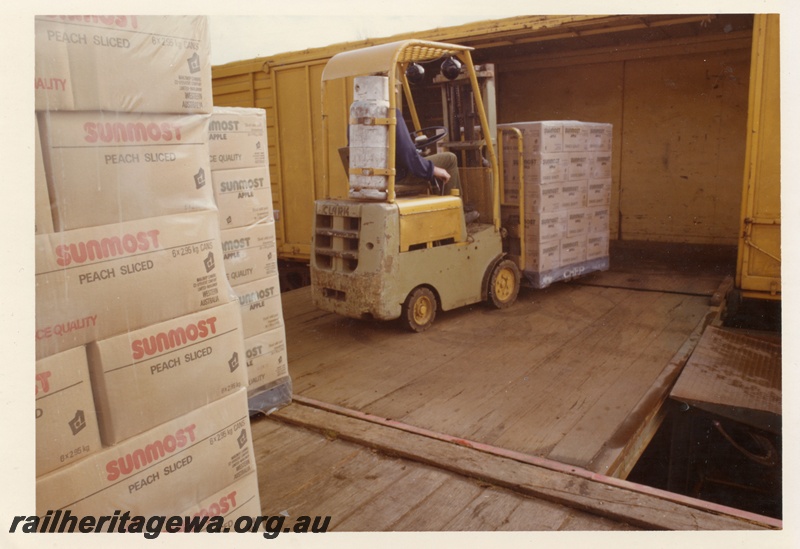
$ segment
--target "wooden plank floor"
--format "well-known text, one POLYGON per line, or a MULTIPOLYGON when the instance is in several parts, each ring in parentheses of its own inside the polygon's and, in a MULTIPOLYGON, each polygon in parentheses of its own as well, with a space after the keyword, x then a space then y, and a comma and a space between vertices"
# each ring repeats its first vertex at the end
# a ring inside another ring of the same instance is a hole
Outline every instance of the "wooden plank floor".
MULTIPOLYGON (((433 431, 576 466, 603 474, 624 455, 666 394, 681 364, 675 362, 710 316, 710 298, 734 265, 713 260, 704 268, 701 253, 687 263, 673 252, 659 258, 634 247, 612 254, 612 270, 541 290, 523 289, 515 306, 501 311, 478 305, 439 314, 432 328, 421 334, 404 333, 396 323, 351 320, 314 309, 308 287, 282 294, 290 370, 295 395, 433 431)), ((279 423, 277 416, 253 420, 264 511, 330 515, 336 528, 353 531, 499 529, 503 530, 632 529, 624 519, 604 519, 572 508, 481 483, 439 468, 378 454, 365 447, 279 423)))
POLYGON ((592 469, 595 459, 619 433, 646 392, 708 311, 708 297, 672 293, 648 292, 561 283, 544 290, 523 290, 517 305, 501 312, 479 305, 441 314, 432 328, 421 334, 403 333, 396 324, 353 320, 308 310, 308 289, 287 293, 285 301, 288 353, 295 394, 393 419, 424 428, 592 469))
POLYGON ((636 530, 633 526, 537 498, 526 497, 515 492, 434 467, 379 453, 364 446, 335 439, 263 416, 252 421, 254 443, 257 449, 257 464, 263 514, 272 516, 283 513, 294 519, 299 516, 331 516, 330 531, 344 532, 435 531, 515 531, 636 530))
MULTIPOLYGON (((460 510, 474 503, 471 483, 497 492, 495 499, 501 511, 519 505, 536 511, 536 517, 527 517, 524 524, 502 521, 500 527, 542 530, 598 528, 660 530, 709 530, 714 531, 776 529, 774 521, 608 477, 554 462, 427 432, 324 404, 298 399, 267 417, 263 421, 279 421, 315 432, 328 439, 325 444, 317 444, 304 430, 299 443, 294 435, 268 425, 254 426, 253 431, 256 447, 280 448, 286 442, 286 452, 274 457, 289 470, 278 471, 279 479, 273 486, 268 480, 269 472, 259 473, 262 501, 269 500, 273 510, 296 499, 303 505, 294 512, 332 498, 331 506, 343 520, 336 523, 339 528, 357 531, 379 528, 384 531, 408 528, 439 530, 455 528, 447 519, 458 517, 458 522, 469 521, 469 516, 459 516, 460 510), (339 467, 349 459, 348 443, 354 443, 360 457, 373 448, 381 456, 394 458, 389 470, 358 469, 352 477, 339 467), (572 517, 568 529, 563 521, 564 513, 572 517), (301 461, 303 465, 296 473, 291 465, 301 461), (330 482, 335 486, 330 496, 325 493, 330 482)), ((486 523, 481 528, 492 530, 497 524, 486 523)), ((288 508, 279 513, 289 514, 288 508)))

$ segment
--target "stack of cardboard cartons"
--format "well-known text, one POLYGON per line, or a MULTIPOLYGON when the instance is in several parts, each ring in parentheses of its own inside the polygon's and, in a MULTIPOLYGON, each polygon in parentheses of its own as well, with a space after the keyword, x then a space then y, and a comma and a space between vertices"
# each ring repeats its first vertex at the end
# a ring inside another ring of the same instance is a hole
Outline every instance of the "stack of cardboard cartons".
MULTIPOLYGON (((609 210, 611 186, 611 142, 612 128, 610 124, 573 121, 533 121, 498 125, 502 132, 503 160, 503 190, 501 214, 504 226, 509 227, 514 236, 518 236, 520 181, 524 189, 523 208, 525 247, 524 274, 534 287, 543 288, 558 280, 567 280, 590 272, 609 269, 609 210), (519 130, 522 140, 522 157, 520 161, 519 136, 513 129, 519 130)), ((519 250, 512 250, 511 255, 519 255, 519 250)))
POLYGON ((246 350, 250 410, 266 412, 289 403, 291 399, 292 387, 287 363, 285 331, 283 320, 278 273, 276 232, 272 206, 272 193, 268 168, 266 112, 262 109, 217 106, 214 110, 209 126, 209 146, 212 181, 219 212, 223 257, 228 280, 239 300, 246 350))
POLYGON ((216 205, 210 182, 208 127, 212 109, 208 29, 205 17, 131 16, 42 16, 35 19, 37 140, 36 201, 37 514, 66 509, 73 515, 111 516, 116 511, 145 516, 172 515, 204 506, 221 492, 241 491, 250 495, 236 500, 247 505, 226 506, 226 519, 261 514, 247 404, 244 335, 235 295, 227 282, 216 205))

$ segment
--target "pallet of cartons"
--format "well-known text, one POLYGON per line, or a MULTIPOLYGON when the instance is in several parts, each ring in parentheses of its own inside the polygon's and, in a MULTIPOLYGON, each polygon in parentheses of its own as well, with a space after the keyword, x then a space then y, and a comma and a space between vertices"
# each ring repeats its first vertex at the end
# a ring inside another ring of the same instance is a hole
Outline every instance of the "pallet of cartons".
POLYGON ((292 383, 287 364, 286 343, 277 260, 277 246, 270 180, 267 158, 267 137, 266 114, 263 109, 216 106, 213 111, 209 127, 209 150, 214 192, 219 210, 223 257, 229 282, 239 302, 246 349, 248 399, 251 413, 269 413, 291 402, 292 383))
POLYGON ((557 281, 567 281, 590 273, 609 269, 609 210, 611 186, 611 124, 571 121, 533 121, 499 125, 502 151, 502 191, 501 220, 511 236, 509 255, 519 262, 526 281, 535 288, 544 288, 557 281))

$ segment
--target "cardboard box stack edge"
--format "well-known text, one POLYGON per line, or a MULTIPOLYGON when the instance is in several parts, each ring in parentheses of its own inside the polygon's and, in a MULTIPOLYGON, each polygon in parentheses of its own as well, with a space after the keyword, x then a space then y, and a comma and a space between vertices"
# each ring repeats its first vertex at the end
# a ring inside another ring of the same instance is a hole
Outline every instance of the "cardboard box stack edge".
POLYGON ((235 503, 229 501, 226 521, 240 514, 259 515, 261 507, 249 421, 247 355, 238 300, 225 271, 218 209, 213 190, 207 130, 213 111, 208 20, 201 16, 73 16, 35 16, 36 200, 36 468, 37 514, 61 508, 78 515, 111 515, 117 510, 150 515, 217 509, 222 495, 243 494, 235 503))
POLYGON ((266 112, 262 109, 216 106, 209 125, 209 146, 214 191, 219 209, 219 218, 222 235, 224 259, 230 283, 239 301, 246 348, 248 379, 248 393, 257 408, 257 396, 278 387, 288 388, 285 394, 291 395, 291 378, 288 370, 285 335, 277 263, 277 246, 267 154, 268 145, 266 112))

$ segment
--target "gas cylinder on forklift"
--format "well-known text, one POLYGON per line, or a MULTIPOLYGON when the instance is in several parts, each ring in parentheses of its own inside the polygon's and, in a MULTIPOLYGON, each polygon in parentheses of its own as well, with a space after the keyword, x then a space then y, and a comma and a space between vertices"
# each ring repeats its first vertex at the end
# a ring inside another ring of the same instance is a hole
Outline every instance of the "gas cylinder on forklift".
POLYGON ((312 299, 316 307, 352 318, 398 319, 407 328, 418 333, 430 327, 438 312, 485 301, 500 309, 515 303, 521 282, 520 268, 504 251, 505 230, 500 226, 500 174, 493 133, 469 47, 421 40, 407 40, 339 53, 330 59, 322 74, 323 124, 327 124, 325 89, 329 82, 345 78, 354 82, 354 100, 349 113, 349 150, 340 151, 349 180, 348 198, 316 200, 310 265, 312 299), (413 126, 412 140, 424 134, 413 99, 411 79, 420 74, 420 68, 437 70, 442 66, 443 123, 427 144, 437 141, 439 150, 456 153, 461 187, 443 195, 435 186, 405 185, 397 181, 396 150, 398 105, 404 97, 413 126), (465 217, 465 200, 478 215, 478 220, 470 223, 465 217))

